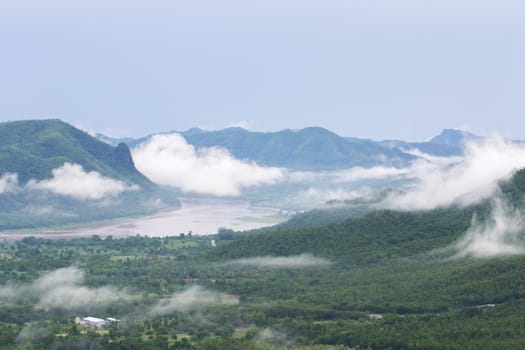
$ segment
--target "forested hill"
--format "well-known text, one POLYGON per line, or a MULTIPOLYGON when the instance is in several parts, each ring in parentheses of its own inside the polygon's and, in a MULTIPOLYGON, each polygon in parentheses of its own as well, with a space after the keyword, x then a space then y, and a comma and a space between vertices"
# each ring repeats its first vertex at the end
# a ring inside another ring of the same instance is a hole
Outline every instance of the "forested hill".
POLYGON ((503 193, 512 201, 513 205, 521 207, 525 207, 525 168, 519 170, 514 174, 510 180, 501 182, 500 187, 503 193))
POLYGON ((291 229, 278 228, 262 230, 257 234, 244 237, 225 245, 219 247, 216 252, 217 257, 231 259, 258 256, 288 256, 308 253, 358 265, 371 263, 390 258, 403 257, 425 252, 432 249, 444 247, 458 238, 468 229, 473 213, 473 209, 457 210, 450 209, 425 212, 411 213, 386 210, 376 211, 359 218, 352 218, 340 223, 326 225, 322 226, 291 229))
POLYGON ((5 122, 0 123, 0 175, 8 172, 18 174, 18 179, 22 184, 32 179, 40 180, 52 176, 52 170, 66 163, 79 164, 87 171, 95 171, 104 176, 137 184, 144 188, 153 187, 152 183, 135 168, 128 146, 122 143, 115 147, 111 146, 68 124, 59 120, 30 120, 26 121, 5 122))
POLYGON ((149 214, 164 207, 178 206, 179 202, 174 194, 158 187, 136 169, 128 146, 123 143, 113 146, 96 139, 85 132, 59 120, 32 120, 0 123, 0 179, 6 184, 0 190, 0 230, 30 228, 37 228, 135 215, 149 214))
MULTIPOLYGON (((354 137, 343 137, 321 127, 310 127, 299 130, 285 130, 274 132, 254 132, 242 128, 235 127, 212 131, 208 131, 197 128, 193 128, 186 131, 176 132, 182 135, 188 143, 198 148, 207 147, 220 147, 226 149, 234 156, 239 159, 254 161, 261 165, 282 167, 300 170, 329 170, 340 169, 358 166, 369 167, 381 165, 400 167, 405 166, 418 157, 406 151, 417 149, 424 153, 445 157, 463 155, 465 142, 482 140, 484 138, 460 130, 450 129, 445 129, 442 133, 428 141, 422 142, 410 142, 398 140, 377 141, 354 137)), ((125 138, 115 139, 99 134, 96 138, 114 145, 123 142, 132 148, 150 139, 153 135, 148 136, 138 139, 125 138)))
MULTIPOLYGON (((410 256, 445 247, 451 244, 463 235, 470 226, 474 213, 480 218, 486 217, 490 212, 490 206, 488 202, 465 208, 452 207, 452 208, 413 212, 400 212, 388 210, 378 210, 358 218, 350 218, 342 222, 309 227, 300 227, 296 228, 278 227, 261 230, 252 235, 240 235, 242 238, 221 246, 215 252, 216 257, 229 259, 259 256, 287 256, 308 253, 354 264, 365 264, 385 259, 410 256)), ((502 193, 513 205, 523 207, 525 195, 525 168, 515 174, 511 179, 500 184, 502 193)))
POLYGON ((219 146, 228 149, 236 158, 253 160, 262 165, 284 167, 298 169, 326 169, 345 168, 355 166, 362 166, 367 167, 379 164, 401 166, 415 158, 399 150, 386 147, 370 140, 354 138, 343 138, 328 130, 316 126, 295 131, 289 130, 268 133, 260 132, 253 132, 240 128, 229 128, 217 131, 203 131, 193 130, 183 133, 188 142, 197 147, 208 147, 219 146))
MULTIPOLYGON (((338 169, 359 166, 367 167, 376 165, 403 166, 415 159, 415 157, 389 145, 384 145, 371 140, 355 138, 344 138, 326 129, 319 127, 311 127, 298 130, 285 130, 274 132, 255 132, 236 127, 213 131, 208 131, 197 128, 190 129, 179 133, 185 138, 188 143, 198 148, 207 147, 219 147, 227 149, 233 156, 239 159, 254 161, 260 165, 281 167, 305 170, 321 170, 338 169)), ((125 142, 132 148, 139 144, 147 141, 152 135, 139 139, 112 139, 98 134, 99 139, 114 144, 121 142, 125 142)))

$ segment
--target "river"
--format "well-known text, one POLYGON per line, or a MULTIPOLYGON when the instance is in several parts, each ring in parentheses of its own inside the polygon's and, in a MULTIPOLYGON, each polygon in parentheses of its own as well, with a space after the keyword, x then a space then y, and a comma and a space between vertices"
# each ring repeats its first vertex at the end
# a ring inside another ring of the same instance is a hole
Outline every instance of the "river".
POLYGON ((136 218, 131 218, 87 224, 69 226, 57 229, 32 230, 20 230, 9 232, 0 232, 0 239, 14 240, 29 236, 44 238, 64 238, 89 237, 96 234, 103 238, 110 235, 117 238, 139 235, 143 236, 158 237, 172 236, 190 232, 194 235, 216 234, 220 227, 241 231, 269 226, 283 221, 278 209, 251 206, 248 202, 240 200, 198 199, 181 199, 181 209, 163 211, 151 216, 136 218))

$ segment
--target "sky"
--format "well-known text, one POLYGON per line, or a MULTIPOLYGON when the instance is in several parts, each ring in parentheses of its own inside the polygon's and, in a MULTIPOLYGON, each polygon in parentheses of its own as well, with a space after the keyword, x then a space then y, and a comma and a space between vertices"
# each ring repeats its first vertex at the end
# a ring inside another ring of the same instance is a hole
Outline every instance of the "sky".
POLYGON ((381 139, 427 140, 445 128, 459 128, 482 134, 497 132, 505 137, 525 139, 525 2, 518 0, 249 0, 197 0, 185 1, 163 0, 2 0, 0 4, 0 121, 58 117, 88 130, 116 137, 139 137, 153 132, 188 129, 195 126, 210 129, 240 126, 259 132, 321 125, 341 135, 381 139))

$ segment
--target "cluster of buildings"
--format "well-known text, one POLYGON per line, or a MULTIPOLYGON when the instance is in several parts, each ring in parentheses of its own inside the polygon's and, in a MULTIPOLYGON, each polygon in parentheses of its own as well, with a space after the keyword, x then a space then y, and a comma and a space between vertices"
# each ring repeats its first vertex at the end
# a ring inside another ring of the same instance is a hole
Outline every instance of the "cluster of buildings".
MULTIPOLYGON (((94 329, 98 329, 110 326, 115 325, 121 320, 114 318, 100 318, 89 316, 85 317, 76 317, 75 322, 77 325, 85 327, 94 329)), ((238 305, 240 302, 240 296, 232 294, 222 294, 216 296, 215 302, 219 304, 232 305, 238 305)))
POLYGON ((103 319, 95 317, 87 316, 89 317, 76 317, 75 319, 75 323, 81 326, 92 328, 100 328, 108 326, 113 325, 119 322, 119 320, 114 318, 109 318, 103 319))

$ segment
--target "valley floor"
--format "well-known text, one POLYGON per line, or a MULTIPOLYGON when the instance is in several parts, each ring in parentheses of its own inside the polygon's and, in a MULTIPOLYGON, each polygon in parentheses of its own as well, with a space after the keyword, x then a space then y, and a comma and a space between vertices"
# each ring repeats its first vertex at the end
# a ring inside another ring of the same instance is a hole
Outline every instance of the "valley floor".
POLYGON ((305 350, 386 349, 516 349, 525 347, 522 325, 525 321, 525 257, 517 257, 483 260, 446 261, 425 255, 389 259, 362 265, 335 260, 299 265, 263 265, 260 259, 240 261, 218 258, 210 242, 213 237, 223 249, 230 244, 217 236, 169 237, 161 238, 131 237, 124 239, 104 239, 94 236, 90 238, 63 240, 29 238, 0 244, 0 343, 3 349, 243 349, 301 349, 305 350), (75 324, 75 317, 119 318, 118 324, 97 329, 75 324))
POLYGON ((186 234, 190 232, 194 235, 216 234, 221 227, 241 231, 255 229, 272 225, 285 221, 288 218, 280 214, 278 209, 252 206, 246 201, 230 199, 194 198, 182 198, 181 207, 177 209, 166 210, 150 216, 142 217, 117 219, 90 224, 80 224, 53 229, 39 229, 8 231, 0 231, 0 240, 17 240, 29 236, 53 239, 64 238, 71 238, 90 237, 95 234, 104 237, 111 235, 115 238, 122 238, 138 235, 146 235, 151 237, 177 236, 182 233, 186 234))

